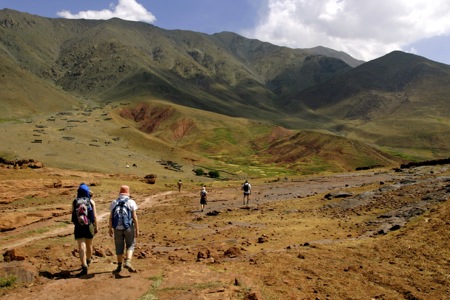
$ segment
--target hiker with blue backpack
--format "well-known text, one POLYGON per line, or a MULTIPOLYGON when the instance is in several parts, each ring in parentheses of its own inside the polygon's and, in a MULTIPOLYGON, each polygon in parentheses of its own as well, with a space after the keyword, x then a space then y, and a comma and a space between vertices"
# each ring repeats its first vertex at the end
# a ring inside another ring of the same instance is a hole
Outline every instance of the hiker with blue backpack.
POLYGON ((93 239, 98 230, 97 214, 94 200, 91 199, 92 193, 86 184, 81 183, 77 191, 77 198, 73 200, 72 207, 72 222, 74 225, 74 236, 78 244, 79 256, 82 266, 82 271, 75 276, 79 277, 85 275, 87 275, 93 251, 93 239))
POLYGON ((249 199, 251 192, 251 186, 250 184, 246 179, 241 188, 242 191, 243 189, 243 205, 248 205, 250 199, 249 199))
POLYGON ((139 236, 139 225, 136 212, 138 208, 136 202, 130 198, 130 188, 126 185, 122 185, 120 188, 118 199, 113 200, 110 206, 109 231, 110 236, 114 238, 118 265, 114 273, 118 274, 122 271, 122 266, 131 272, 136 272, 131 263, 135 246, 135 238, 139 236), (124 252, 125 254, 125 263, 124 260, 124 252))

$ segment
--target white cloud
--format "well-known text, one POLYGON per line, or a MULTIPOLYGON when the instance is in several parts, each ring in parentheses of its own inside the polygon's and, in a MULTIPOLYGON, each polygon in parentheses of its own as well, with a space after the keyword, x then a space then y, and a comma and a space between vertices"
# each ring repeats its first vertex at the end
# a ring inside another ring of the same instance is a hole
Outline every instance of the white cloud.
POLYGON ((318 46, 323 46, 346 52, 356 58, 366 60, 374 59, 394 50, 401 50, 417 41, 435 36, 446 35, 450 34, 450 1, 446 0, 346 0, 264 0, 267 5, 256 28, 242 33, 243 35, 265 41, 294 48, 306 48, 318 46))
POLYGON ((77 13, 73 14, 69 11, 65 10, 57 12, 57 15, 64 18, 75 19, 109 19, 117 17, 118 18, 131 21, 141 21, 149 23, 153 23, 156 19, 154 15, 150 12, 142 5, 135 0, 119 0, 117 6, 111 3, 109 9, 105 9, 97 11, 92 10, 86 11, 81 11, 77 13))

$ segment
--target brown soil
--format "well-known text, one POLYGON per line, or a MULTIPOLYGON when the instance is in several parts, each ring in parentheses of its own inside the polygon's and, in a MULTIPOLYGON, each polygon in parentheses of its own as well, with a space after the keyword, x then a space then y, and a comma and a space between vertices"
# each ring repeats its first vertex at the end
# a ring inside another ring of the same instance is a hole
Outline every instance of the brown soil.
POLYGON ((57 169, 24 170, 2 169, 0 180, 1 205, 0 240, 2 252, 13 249, 21 261, 0 262, 0 278, 20 269, 29 276, 20 276, 14 286, 0 288, 1 299, 306 299, 450 299, 450 248, 448 236, 449 216, 450 166, 429 166, 395 172, 390 170, 369 171, 323 176, 288 178, 273 180, 252 180, 253 191, 249 206, 242 205, 241 182, 208 182, 209 200, 206 211, 200 212, 199 199, 200 183, 185 181, 179 193, 175 182, 164 182, 163 178, 154 185, 145 184, 137 177, 117 175, 85 173, 57 169), (123 270, 119 277, 112 274, 115 267, 114 246, 107 232, 107 210, 121 183, 128 183, 138 204, 141 233, 133 262, 139 272, 133 274, 123 270), (82 181, 90 184, 100 214, 100 231, 93 242, 96 252, 87 276, 75 278, 80 266, 70 220, 70 205, 78 185, 82 181))
POLYGON ((133 108, 126 108, 122 109, 120 115, 125 118, 131 119, 135 122, 137 122, 140 130, 146 133, 152 133, 156 131, 162 123, 169 118, 175 113, 175 109, 172 107, 150 107, 147 103, 142 103, 133 108))

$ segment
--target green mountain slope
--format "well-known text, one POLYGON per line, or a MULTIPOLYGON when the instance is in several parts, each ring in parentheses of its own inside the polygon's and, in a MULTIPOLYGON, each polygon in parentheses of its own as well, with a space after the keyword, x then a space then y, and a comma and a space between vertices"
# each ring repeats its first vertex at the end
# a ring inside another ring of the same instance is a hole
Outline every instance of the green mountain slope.
MULTIPOLYGON (((9 155, 37 155, 59 165, 61 160, 57 151, 38 152, 38 145, 29 146, 30 140, 53 136, 52 141, 82 139, 86 145, 92 144, 83 135, 107 144, 112 158, 115 151, 124 155, 123 147, 145 161, 145 157, 201 162, 218 168, 223 163, 234 172, 257 172, 250 166, 273 166, 275 174, 284 168, 292 172, 316 170, 345 170, 372 165, 390 165, 397 160, 381 156, 380 149, 408 159, 423 159, 447 157, 450 152, 449 88, 450 74, 449 66, 398 51, 366 63, 357 60, 344 53, 321 47, 306 49, 292 49, 245 38, 229 31, 210 35, 191 31, 167 30, 144 23, 112 19, 108 21, 51 19, 5 9, 0 11, 0 95, 0 119, 6 121, 11 142, 18 133, 12 126, 25 118, 31 122, 16 125, 33 135, 24 134, 19 142, 20 151, 4 146, 0 151, 9 155), (37 122, 46 122, 65 112, 84 117, 84 110, 94 108, 103 111, 92 121, 95 126, 79 123, 76 130, 69 128, 74 136, 60 136, 66 129, 65 120, 60 120, 58 128, 50 126, 57 135, 35 133, 37 122), (319 146, 304 137, 303 133, 323 141, 319 146), (110 142, 117 137, 127 140, 126 144, 110 142), (167 107, 154 110, 155 103, 163 103, 167 107), (303 147, 317 149, 316 153, 303 151, 303 147), (104 140, 93 137, 96 129, 104 140), (116 107, 127 107, 117 114, 116 107), (123 127, 127 128, 127 135, 123 135, 123 127)), ((101 170, 96 159, 89 166, 101 170)), ((67 159, 63 164, 73 165, 67 159)))
POLYGON ((333 135, 310 131, 295 131, 272 125, 240 118, 232 118, 223 115, 152 101, 121 109, 119 113, 122 118, 130 121, 132 126, 152 137, 172 146, 172 153, 180 149, 187 152, 200 154, 210 159, 210 166, 236 174, 243 172, 253 175, 267 175, 268 171, 272 175, 299 173, 307 174, 331 171, 335 172, 348 171, 360 168, 378 166, 396 166, 402 161, 362 143, 333 135))
POLYGON ((361 65, 341 76, 336 77, 316 86, 304 90, 292 101, 286 106, 286 110, 297 112, 301 114, 305 107, 322 116, 327 116, 335 121, 324 125, 328 129, 342 135, 404 153, 412 157, 445 157, 449 156, 450 134, 450 66, 431 61, 419 56, 396 51, 380 58, 361 65))
POLYGON ((2 47, 7 56, 23 68, 54 83, 73 95, 100 101, 106 101, 145 96, 149 96, 167 99, 175 103, 230 115, 266 119, 275 119, 279 113, 277 107, 291 94, 351 69, 349 65, 335 58, 318 55, 311 50, 290 49, 244 38, 236 34, 227 32, 211 35, 194 32, 162 29, 148 24, 114 19, 103 21, 48 19, 3 9, 0 13, 2 47))

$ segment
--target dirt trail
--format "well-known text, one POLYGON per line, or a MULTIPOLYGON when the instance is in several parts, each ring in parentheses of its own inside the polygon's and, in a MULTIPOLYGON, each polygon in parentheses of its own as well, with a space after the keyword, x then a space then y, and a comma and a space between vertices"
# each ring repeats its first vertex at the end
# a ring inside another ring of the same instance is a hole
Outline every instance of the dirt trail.
MULTIPOLYGON (((69 235, 73 233, 73 227, 71 224, 62 228, 53 229, 47 232, 41 233, 34 235, 26 237, 16 241, 6 242, 2 243, 2 250, 17 248, 26 245, 35 241, 39 239, 45 239, 58 236, 62 236, 69 235)), ((143 209, 154 205, 159 197, 163 197, 172 193, 172 191, 160 193, 143 198, 145 199, 139 205, 139 209, 143 209)), ((109 216, 109 211, 98 212, 98 222, 103 223, 105 219, 109 216)), ((41 225, 42 227, 44 224, 35 223, 31 225, 33 228, 37 228, 41 225)), ((55 220, 60 219, 66 218, 65 216, 63 217, 55 218, 55 220)))

